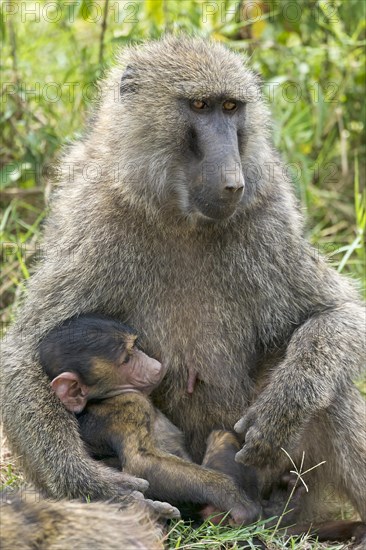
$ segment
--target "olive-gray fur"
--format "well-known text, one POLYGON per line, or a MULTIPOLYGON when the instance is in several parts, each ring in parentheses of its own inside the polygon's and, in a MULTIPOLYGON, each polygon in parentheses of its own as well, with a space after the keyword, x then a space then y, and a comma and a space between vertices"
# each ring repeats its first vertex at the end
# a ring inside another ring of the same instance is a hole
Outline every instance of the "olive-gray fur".
POLYGON ((105 313, 132 325, 141 336, 140 345, 145 352, 168 365, 168 374, 154 397, 157 405, 185 434, 189 450, 197 462, 202 458, 208 434, 215 428, 231 428, 246 413, 245 425, 251 426, 241 460, 281 470, 284 456, 281 446, 297 459, 305 449, 307 467, 326 459, 311 487, 304 515, 314 515, 322 501, 322 487, 327 485, 346 494, 366 520, 366 437, 365 404, 352 382, 362 368, 365 354, 365 313, 351 282, 334 271, 305 240, 302 217, 280 159, 271 144, 268 110, 260 95, 258 81, 239 56, 217 43, 180 36, 125 49, 101 87, 102 96, 89 131, 64 154, 60 186, 54 196, 44 234, 44 257, 28 285, 28 295, 6 340, 3 365, 3 415, 6 432, 14 452, 21 457, 28 476, 51 497, 109 497, 116 493, 116 480, 87 456, 79 438, 76 421, 55 398, 39 364, 37 346, 43 334, 72 315, 93 312, 105 313), (191 207, 184 155, 185 119, 177 105, 179 98, 195 99, 220 94, 245 102, 245 137, 239 150, 246 184, 242 202, 230 218, 214 222, 204 221, 191 207), (193 367, 199 376, 192 396, 187 394, 188 369, 193 367), (249 409, 259 378, 268 383, 249 409))

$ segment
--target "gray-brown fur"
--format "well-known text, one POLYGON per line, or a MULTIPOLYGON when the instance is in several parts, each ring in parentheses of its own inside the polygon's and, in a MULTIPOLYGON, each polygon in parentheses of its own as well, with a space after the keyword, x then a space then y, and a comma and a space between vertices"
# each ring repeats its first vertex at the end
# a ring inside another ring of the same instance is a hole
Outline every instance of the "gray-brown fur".
MULTIPOLYGON (((238 451, 240 451, 241 447, 238 437, 233 432, 222 430, 215 430, 208 436, 207 445, 202 463, 206 467, 222 472, 234 479, 237 486, 242 488, 253 501, 258 502, 260 498, 259 491, 258 477, 254 468, 246 466, 234 460, 238 451)), ((264 517, 270 517, 264 509, 264 517)))
POLYGON ((107 79, 95 121, 84 139, 75 143, 63 160, 64 174, 45 229, 45 259, 29 282, 28 296, 7 339, 3 385, 5 400, 3 408, 5 428, 16 455, 21 455, 28 475, 52 497, 87 495, 107 497, 116 494, 116 482, 87 456, 77 434, 77 424, 52 394, 38 361, 36 349, 39 339, 56 324, 76 314, 96 311, 110 315, 136 327, 143 351, 168 365, 168 373, 154 396, 155 403, 185 434, 187 446, 197 462, 203 458, 206 438, 215 427, 230 429, 247 412, 251 427, 240 459, 255 465, 283 469, 283 447, 296 459, 306 451, 306 468, 326 459, 327 463, 315 471, 303 516, 314 517, 322 506, 323 490, 327 485, 346 495, 365 519, 366 453, 365 404, 352 382, 364 362, 364 311, 352 284, 329 267, 303 238, 303 222, 281 163, 270 142, 267 108, 255 92, 257 81, 240 57, 218 44, 178 36, 125 51, 107 79), (245 130, 239 152, 246 183, 242 202, 230 218, 209 222, 192 211, 188 192, 190 184, 185 159, 185 119, 177 105, 177 97, 202 98, 213 93, 247 101, 243 123, 245 130), (250 407, 257 376, 267 374, 269 383, 250 407), (198 378, 191 396, 186 392, 188 372, 194 366, 198 378), (132 67, 122 87, 123 99, 117 95, 125 67, 132 67), (99 175, 86 177, 85 167, 98 164, 99 175))
MULTIPOLYGON (((105 316, 83 315, 67 321, 47 334, 39 346, 40 361, 51 382, 51 386, 67 409, 78 414, 80 434, 92 456, 101 459, 117 456, 119 460, 118 466, 125 472, 147 480, 149 484, 147 496, 177 504, 211 504, 221 512, 229 512, 236 524, 249 524, 259 518, 261 510, 234 481, 230 475, 192 463, 184 447, 183 434, 177 439, 178 429, 159 411, 152 404, 148 396, 161 382, 166 370, 162 364, 142 352, 135 345, 137 336, 130 327, 105 316)), ((231 468, 240 467, 234 460, 235 454, 230 455, 231 468)), ((222 446, 216 445, 218 453, 222 446)), ((213 448, 210 456, 216 452, 213 448)))
POLYGON ((106 550, 104 549, 118 550, 122 548, 128 550, 160 550, 164 548, 162 540, 162 532, 155 524, 147 512, 140 507, 136 506, 121 510, 118 505, 99 503, 83 504, 79 502, 36 500, 35 495, 29 494, 27 499, 25 493, 13 494, 9 492, 1 497, 0 506, 1 516, 0 545, 3 550, 29 550, 37 548, 37 550, 64 550, 68 548, 106 550))
MULTIPOLYGON (((94 456, 105 456, 117 454, 120 460, 120 464, 126 472, 145 479, 149 482, 149 488, 146 494, 151 498, 170 502, 178 506, 182 504, 212 504, 219 511, 229 512, 236 524, 249 524, 259 518, 261 508, 250 500, 229 475, 192 463, 187 456, 181 459, 181 448, 175 449, 173 454, 158 446, 156 439, 155 418, 156 411, 146 396, 140 393, 126 393, 102 401, 88 404, 84 412, 79 418, 81 434, 94 456)), ((169 439, 169 423, 165 422, 163 428, 165 434, 169 439)), ((230 457, 234 465, 234 457, 230 457)))
MULTIPOLYGON (((321 541, 346 541, 352 539, 359 543, 366 542, 366 523, 359 521, 347 521, 343 520, 301 524, 295 524, 302 506, 305 489, 303 485, 298 483, 296 475, 286 474, 277 480, 272 485, 266 500, 263 494, 261 499, 262 509, 262 519, 267 519, 266 527, 276 526, 282 530, 289 536, 307 534, 321 541), (287 509, 284 515, 284 502, 287 502, 287 509), (278 519, 281 515, 281 520, 278 526, 278 519)), ((241 449, 237 437, 229 431, 215 430, 210 435, 207 442, 207 447, 202 464, 206 467, 222 472, 232 477, 238 487, 242 487, 255 502, 259 499, 257 482, 255 474, 242 464, 235 461, 235 454, 241 449)), ((211 520, 217 523, 222 520, 223 514, 212 506, 208 505, 201 512, 201 516, 206 517, 215 514, 211 520)))

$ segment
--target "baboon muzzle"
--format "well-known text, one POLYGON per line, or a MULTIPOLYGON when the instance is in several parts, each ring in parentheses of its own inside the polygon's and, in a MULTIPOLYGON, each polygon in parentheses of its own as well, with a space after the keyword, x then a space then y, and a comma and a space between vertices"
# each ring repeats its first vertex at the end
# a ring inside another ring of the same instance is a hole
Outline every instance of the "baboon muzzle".
POLYGON ((226 136, 217 136, 215 140, 217 145, 213 144, 212 135, 210 141, 206 142, 207 152, 204 152, 204 157, 200 165, 198 175, 195 183, 193 200, 196 206, 202 214, 214 219, 223 219, 231 216, 235 211, 243 196, 245 182, 238 147, 236 134, 230 139, 226 136))

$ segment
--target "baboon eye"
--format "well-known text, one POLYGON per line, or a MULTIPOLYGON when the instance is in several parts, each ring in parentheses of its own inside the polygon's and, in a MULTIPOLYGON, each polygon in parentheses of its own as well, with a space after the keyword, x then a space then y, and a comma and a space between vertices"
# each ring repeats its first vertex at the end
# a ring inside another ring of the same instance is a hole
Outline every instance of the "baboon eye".
POLYGON ((191 103, 191 105, 194 109, 199 110, 207 109, 208 108, 208 104, 206 101, 202 100, 193 100, 191 103))
POLYGON ((233 101, 228 100, 223 103, 223 109, 226 111, 232 111, 236 110, 237 106, 237 103, 233 101))
POLYGON ((128 363, 130 361, 131 357, 130 353, 129 355, 128 353, 123 360, 121 364, 123 365, 128 363))

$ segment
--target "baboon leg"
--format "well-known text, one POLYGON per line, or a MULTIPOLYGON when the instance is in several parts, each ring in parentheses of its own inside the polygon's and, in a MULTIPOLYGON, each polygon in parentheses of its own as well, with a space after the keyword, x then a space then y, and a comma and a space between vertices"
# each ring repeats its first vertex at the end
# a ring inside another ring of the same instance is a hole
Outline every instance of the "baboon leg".
POLYGON ((183 432, 176 427, 162 412, 155 408, 154 435, 155 443, 158 448, 163 451, 184 459, 191 462, 192 460, 185 447, 183 432))
POLYGON ((8 491, 1 492, 0 505, 1 524, 0 535, 0 549, 5 550, 23 550, 38 549, 57 550, 75 548, 82 549, 93 548, 93 550, 118 550, 122 549, 135 550, 163 550, 163 534, 153 518, 144 506, 136 504, 122 510, 118 504, 72 502, 64 500, 58 502, 36 498, 33 492, 29 490, 15 493, 8 491))
MULTIPOLYGON (((162 495, 167 502, 179 504, 191 503, 204 505, 209 503, 223 511, 229 512, 235 523, 251 523, 259 517, 259 507, 249 499, 244 491, 236 485, 233 479, 223 473, 214 471, 159 449, 155 440, 155 409, 147 397, 140 393, 129 392, 115 397, 119 404, 111 409, 107 398, 96 405, 90 405, 91 412, 94 416, 93 423, 99 422, 98 429, 94 428, 94 433, 89 433, 81 423, 81 432, 87 444, 98 449, 98 444, 95 440, 102 431, 102 444, 117 453, 124 471, 134 475, 139 471, 150 484, 146 495, 154 499, 162 495), (104 421, 108 417, 108 424, 104 421)), ((167 422, 166 435, 170 433, 171 423, 167 422)), ((174 438, 174 446, 181 441, 174 438)), ((160 421, 165 420, 161 414, 160 421)), ((164 423, 160 429, 164 430, 164 423)))
MULTIPOLYGON (((222 430, 214 430, 210 435, 207 441, 206 451, 201 465, 225 474, 233 479, 236 486, 242 488, 258 509, 260 508, 258 480, 254 468, 245 466, 235 461, 235 455, 240 450, 241 446, 237 437, 233 432, 222 430)), ((202 508, 200 514, 203 519, 210 517, 210 521, 216 524, 223 522, 226 514, 222 510, 210 504, 208 504, 202 508)))
POLYGON ((366 518, 366 404, 354 385, 350 385, 342 388, 332 404, 309 423, 304 432, 297 451, 290 454, 298 466, 301 461, 301 454, 305 452, 305 459, 303 471, 324 461, 326 462, 303 477, 309 488, 309 492, 303 496, 300 517, 301 521, 317 521, 329 518, 330 512, 326 504, 328 498, 331 509, 337 496, 342 495, 349 499, 364 522, 366 518))
POLYGON ((141 445, 137 446, 138 441, 134 439, 134 435, 124 436, 125 447, 124 451, 125 467, 128 472, 141 472, 149 482, 149 492, 154 499, 159 495, 169 502, 182 503, 190 502, 204 504, 210 502, 217 509, 231 512, 232 517, 236 523, 251 523, 259 517, 259 508, 247 498, 246 494, 227 475, 215 472, 176 456, 166 453, 155 448, 145 440, 146 450, 141 445))
POLYGON ((347 496, 359 514, 362 520, 366 522, 366 403, 355 386, 351 385, 343 390, 326 412, 324 423, 328 432, 328 437, 332 443, 332 454, 325 459, 331 464, 330 480, 336 479, 339 491, 347 496))

